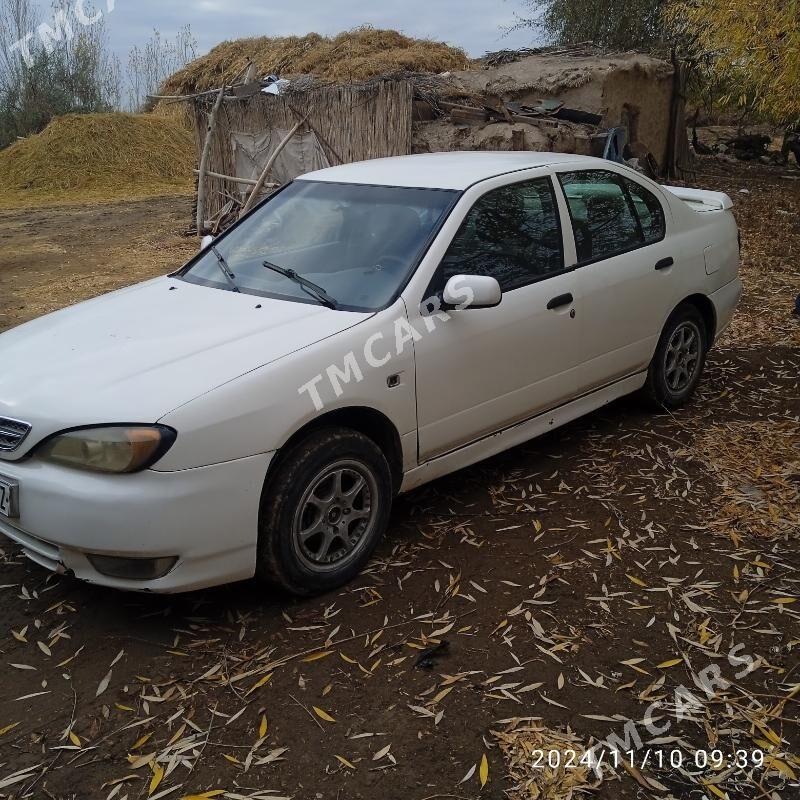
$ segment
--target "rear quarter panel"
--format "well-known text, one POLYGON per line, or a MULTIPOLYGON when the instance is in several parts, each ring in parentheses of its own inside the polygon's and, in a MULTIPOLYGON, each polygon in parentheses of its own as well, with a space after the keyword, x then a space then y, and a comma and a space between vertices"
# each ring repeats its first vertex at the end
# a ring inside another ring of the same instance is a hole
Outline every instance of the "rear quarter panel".
POLYGON ((675 223, 674 230, 681 240, 681 246, 685 256, 693 263, 693 272, 702 277, 704 289, 703 293, 709 295, 738 278, 740 257, 737 225, 731 209, 719 210, 695 211, 679 198, 665 189, 664 193, 669 201, 675 223))
MULTIPOLYGON (((722 330, 729 324, 741 294, 741 283, 739 279, 740 256, 736 221, 730 209, 696 211, 666 189, 661 188, 672 213, 673 223, 670 234, 676 260, 673 309, 682 300, 692 295, 702 295, 711 299, 715 310, 717 339, 722 330)), ((662 329, 671 311, 670 309, 662 322, 662 329)))

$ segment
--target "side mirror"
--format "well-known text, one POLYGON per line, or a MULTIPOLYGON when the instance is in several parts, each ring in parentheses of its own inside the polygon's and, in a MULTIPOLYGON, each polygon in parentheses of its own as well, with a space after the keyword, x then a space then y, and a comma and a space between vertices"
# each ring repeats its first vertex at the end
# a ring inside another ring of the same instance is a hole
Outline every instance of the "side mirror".
POLYGON ((201 241, 201 248, 200 246, 201 251, 206 249, 212 245, 216 239, 211 235, 205 235, 201 241))
POLYGON ((492 308, 500 305, 502 298, 501 287, 495 278, 487 276, 463 275, 456 275, 448 280, 443 293, 443 310, 492 308))

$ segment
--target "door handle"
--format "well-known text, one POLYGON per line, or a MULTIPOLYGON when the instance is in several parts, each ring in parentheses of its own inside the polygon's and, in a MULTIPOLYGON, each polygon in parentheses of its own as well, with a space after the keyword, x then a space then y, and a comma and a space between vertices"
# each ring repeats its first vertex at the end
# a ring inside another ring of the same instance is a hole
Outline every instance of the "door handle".
POLYGON ((549 310, 554 310, 570 304, 574 302, 573 294, 569 293, 564 294, 554 298, 548 303, 547 308, 549 310))
POLYGON ((674 264, 674 258, 670 257, 662 259, 656 263, 655 268, 656 271, 660 271, 672 267, 674 264))

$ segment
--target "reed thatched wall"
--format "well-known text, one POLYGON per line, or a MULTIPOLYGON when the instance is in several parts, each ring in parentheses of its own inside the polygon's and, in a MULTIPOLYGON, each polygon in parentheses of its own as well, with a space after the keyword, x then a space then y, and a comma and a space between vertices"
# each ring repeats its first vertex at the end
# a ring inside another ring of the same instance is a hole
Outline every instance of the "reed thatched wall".
MULTIPOLYGON (((410 154, 412 147, 412 110, 413 88, 410 82, 399 80, 386 80, 360 85, 341 85, 312 87, 305 90, 291 90, 279 96, 260 93, 248 98, 225 98, 216 122, 208 170, 224 175, 235 175, 234 155, 231 143, 231 133, 257 133, 275 128, 287 130, 309 113, 308 122, 316 133, 332 165, 374 158, 410 154)), ((242 186, 217 178, 206 178, 206 219, 212 217, 222 209, 226 202, 226 194, 239 190, 242 186)), ((215 99, 212 94, 195 99, 193 106, 194 131, 199 154, 205 139, 209 115, 215 99)))

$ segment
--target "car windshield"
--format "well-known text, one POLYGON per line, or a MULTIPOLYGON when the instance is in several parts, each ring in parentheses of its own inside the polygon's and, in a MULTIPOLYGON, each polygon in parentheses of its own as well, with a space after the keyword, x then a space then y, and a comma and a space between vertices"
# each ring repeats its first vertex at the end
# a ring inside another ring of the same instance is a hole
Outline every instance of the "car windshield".
POLYGON ((222 257, 239 292, 306 303, 325 303, 325 294, 331 299, 329 306, 346 310, 373 311, 387 306, 405 283, 424 252, 426 246, 459 196, 456 191, 330 183, 298 180, 282 190, 224 236, 181 273, 183 280, 224 290, 234 290, 219 264, 222 257), (323 295, 308 286, 309 282, 323 291, 323 295))

